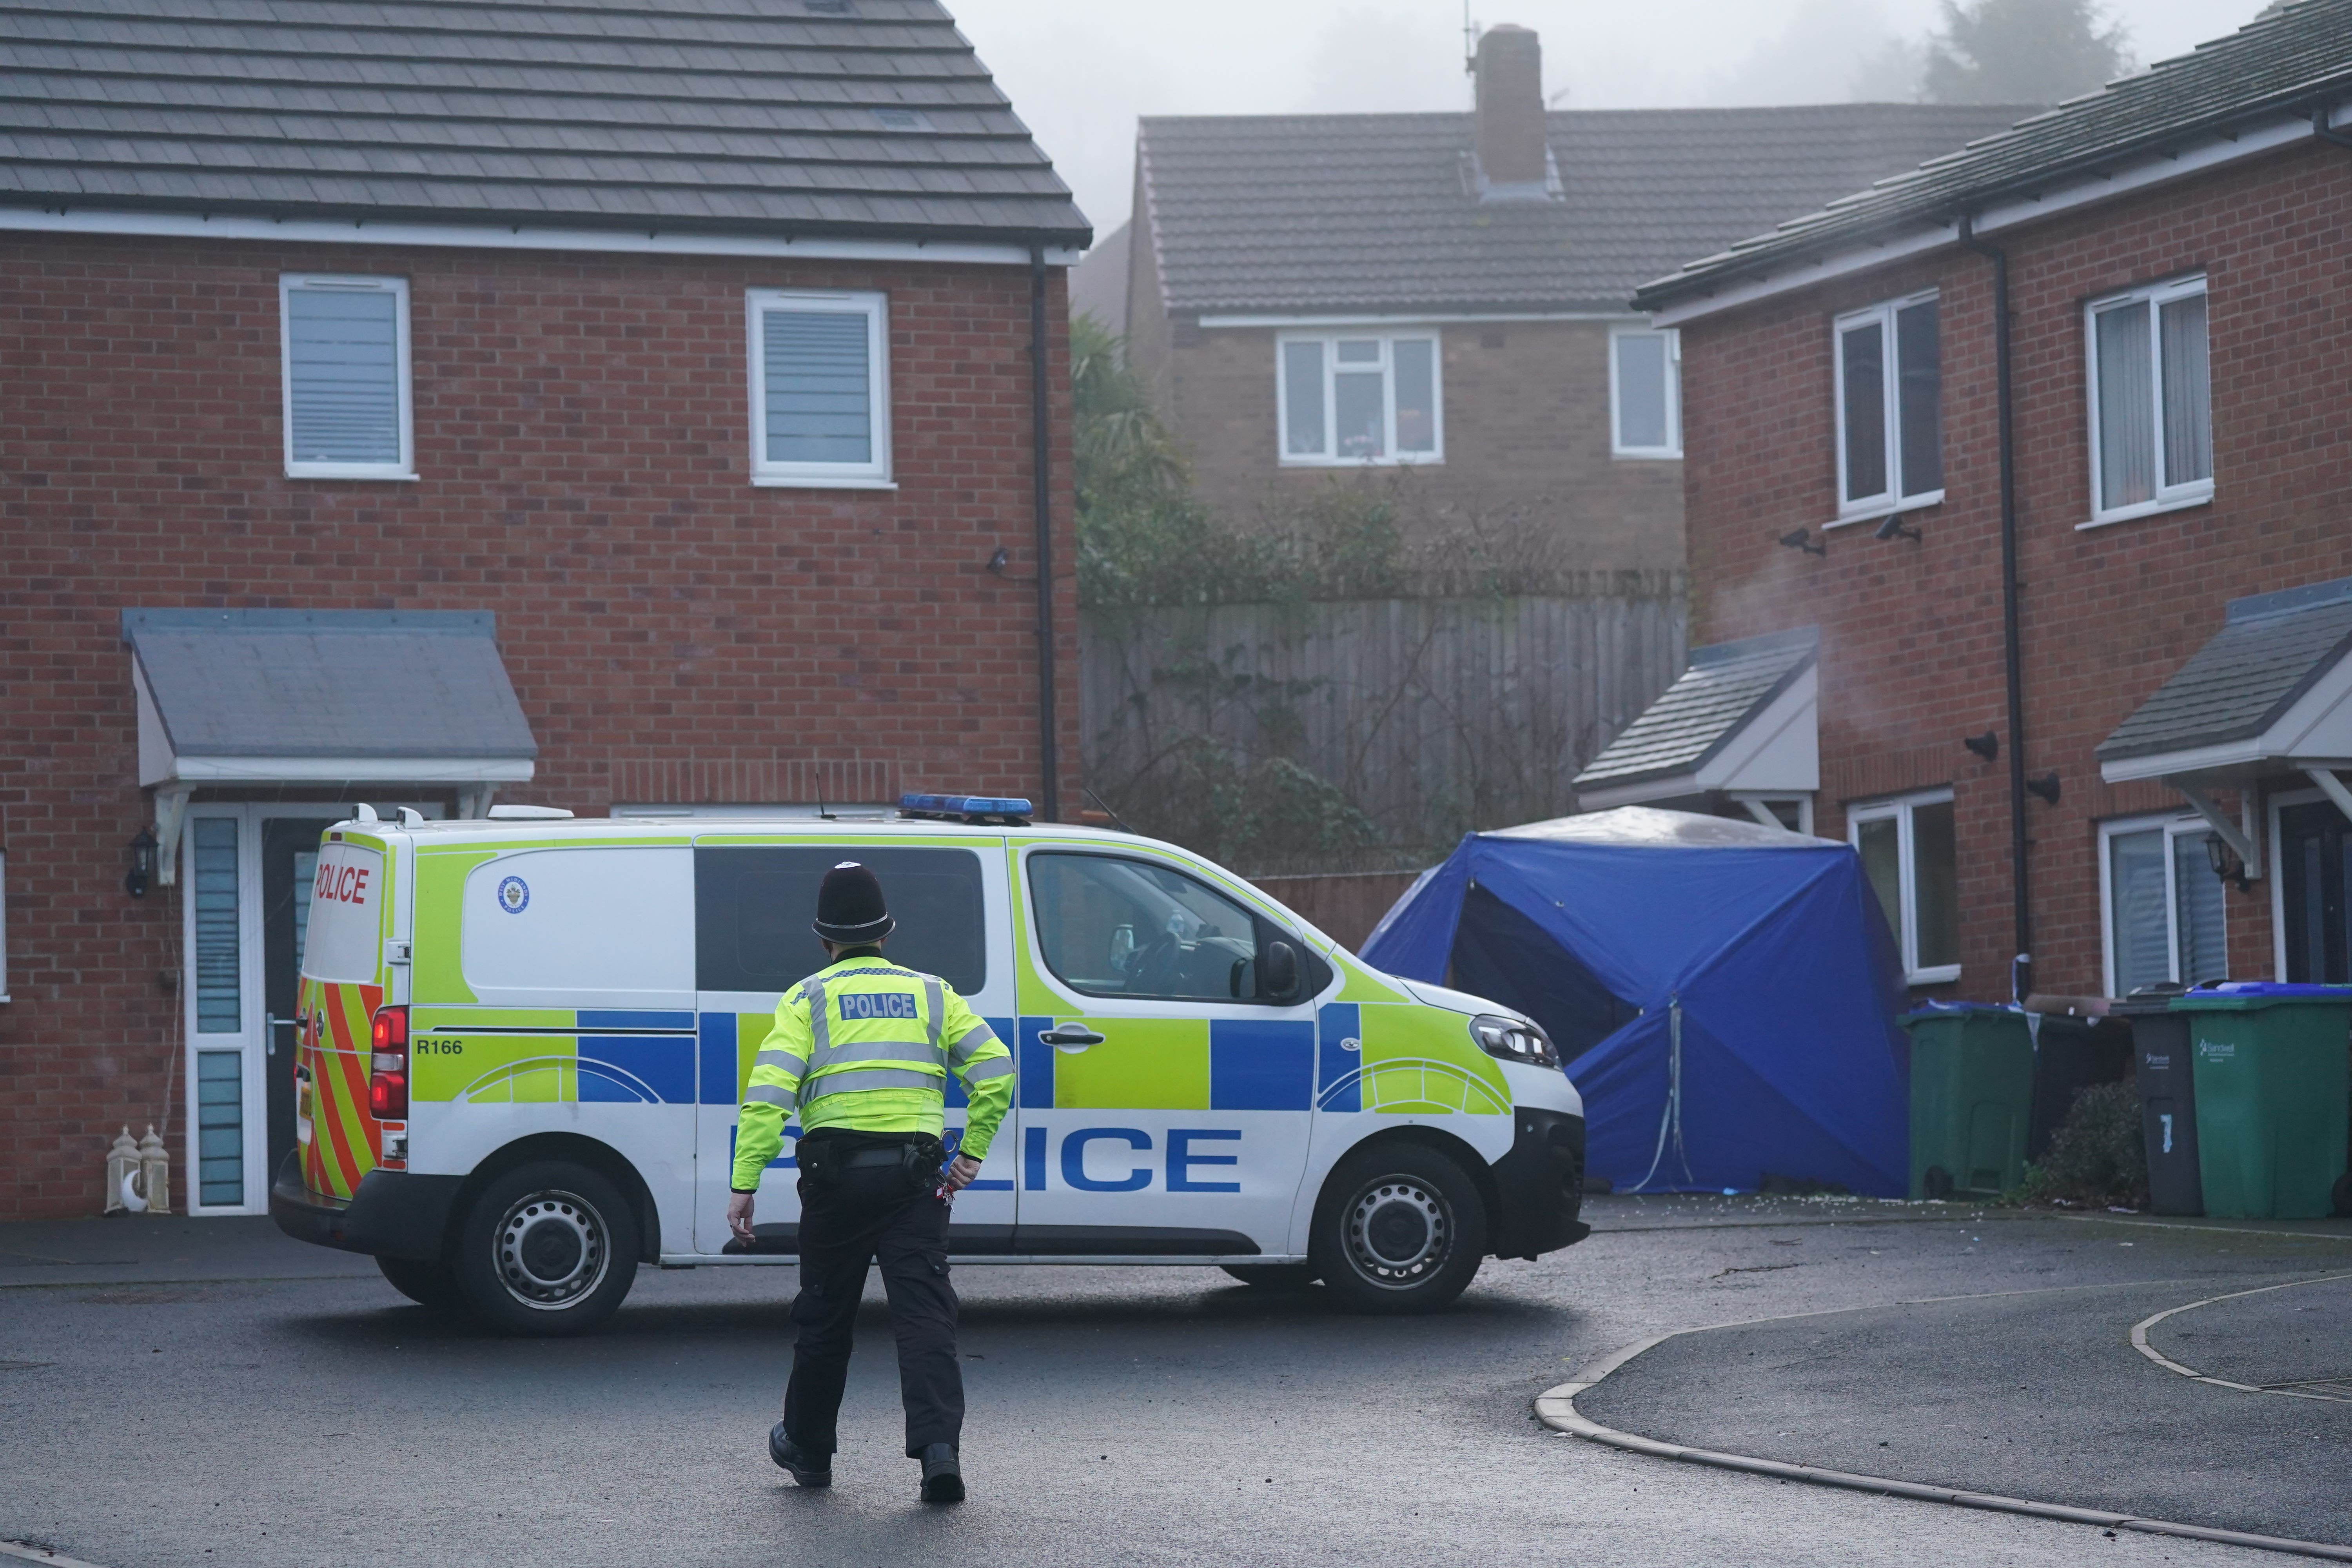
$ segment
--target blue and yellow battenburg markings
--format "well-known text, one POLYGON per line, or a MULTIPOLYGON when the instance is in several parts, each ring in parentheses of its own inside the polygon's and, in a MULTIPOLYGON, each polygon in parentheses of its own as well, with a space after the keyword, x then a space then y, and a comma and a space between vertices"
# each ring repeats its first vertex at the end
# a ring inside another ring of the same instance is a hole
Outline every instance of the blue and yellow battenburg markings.
POLYGON ((694 1104, 696 1097, 696 1015, 688 1010, 507 1009, 417 1008, 412 1017, 411 1097, 423 1101, 694 1104))

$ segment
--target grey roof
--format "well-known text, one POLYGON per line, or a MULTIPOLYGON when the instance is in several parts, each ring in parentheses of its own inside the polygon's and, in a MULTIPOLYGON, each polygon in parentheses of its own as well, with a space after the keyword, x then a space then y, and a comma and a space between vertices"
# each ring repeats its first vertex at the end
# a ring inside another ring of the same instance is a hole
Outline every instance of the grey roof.
POLYGON ((2231 601, 2223 626, 2096 748, 2095 756, 2103 762, 2218 744, 2259 735, 2352 648, 2352 578, 2231 601))
POLYGON ((929 0, 0 0, 0 202, 75 206, 679 230, 986 239, 1084 246, 1088 225, 947 11, 929 0))
POLYGON ((496 646, 494 616, 488 613, 125 610, 121 621, 175 755, 532 759, 538 751, 496 646))
POLYGON ((1643 287, 1634 302, 1654 310, 1725 283, 1855 246, 1949 222, 1998 198, 2031 193, 2057 180, 2097 176, 2134 158, 2167 153, 2192 142, 2286 111, 2305 114, 2352 93, 2352 0, 2305 0, 2198 49, 2037 115, 2000 134, 1993 134, 1802 216, 1685 265, 1643 287))
POLYGON ((1816 661, 1819 643, 1818 627, 1807 627, 1695 648, 1686 671, 1606 747, 1572 782, 1579 791, 1689 774, 1717 755, 1741 728, 1816 661))
POLYGON ((1668 268, 1837 194, 2017 121, 2030 107, 1835 104, 1830 107, 1552 111, 1546 121, 1560 193, 1557 200, 1480 202, 1468 170, 1475 124, 1467 113, 1146 118, 1139 132, 1140 214, 1156 251, 1170 310, 1622 309, 1635 286, 1668 268))

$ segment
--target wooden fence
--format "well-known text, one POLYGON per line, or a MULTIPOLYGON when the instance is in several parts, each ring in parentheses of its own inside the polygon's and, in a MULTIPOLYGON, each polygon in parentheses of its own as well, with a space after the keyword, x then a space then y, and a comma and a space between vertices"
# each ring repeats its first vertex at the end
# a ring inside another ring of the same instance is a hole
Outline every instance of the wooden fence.
POLYGON ((1256 874, 1386 870, 1425 860, 1467 830, 1551 817, 1573 809, 1572 776, 1683 670, 1686 616, 1678 584, 1668 582, 1574 595, 1183 606, 1087 613, 1082 617, 1084 705, 1088 782, 1121 816, 1256 874))

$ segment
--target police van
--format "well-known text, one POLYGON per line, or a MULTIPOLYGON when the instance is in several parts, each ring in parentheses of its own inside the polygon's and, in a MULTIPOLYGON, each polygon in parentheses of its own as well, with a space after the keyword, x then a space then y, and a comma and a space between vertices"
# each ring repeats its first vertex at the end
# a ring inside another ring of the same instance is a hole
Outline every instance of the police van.
MULTIPOLYGON (((790 1265, 797 1251, 793 1126, 760 1188, 755 1243, 732 1241, 726 1216, 738 1107, 781 994, 827 962, 809 926, 823 871, 846 858, 874 868, 898 923, 887 955, 952 984, 1014 1055, 1017 1093, 973 1184, 953 1199, 950 1257, 971 1263, 1213 1265, 1248 1283, 1324 1286, 1338 1303, 1363 1312, 1422 1311, 1457 1297, 1487 1255, 1529 1258, 1582 1239, 1583 1107, 1542 1030, 1525 1016, 1459 992, 1382 974, 1238 877, 1174 846, 1115 831, 1033 824, 1024 800, 910 795, 898 816, 576 819, 547 807, 500 806, 485 820, 378 819, 369 807, 322 835, 297 1008, 297 1145, 274 1179, 270 1213, 295 1237, 372 1255, 401 1292, 529 1335, 578 1331, 616 1310, 638 1266, 790 1265)), ((961 1134, 962 1090, 949 1079, 946 1142, 961 1134)))

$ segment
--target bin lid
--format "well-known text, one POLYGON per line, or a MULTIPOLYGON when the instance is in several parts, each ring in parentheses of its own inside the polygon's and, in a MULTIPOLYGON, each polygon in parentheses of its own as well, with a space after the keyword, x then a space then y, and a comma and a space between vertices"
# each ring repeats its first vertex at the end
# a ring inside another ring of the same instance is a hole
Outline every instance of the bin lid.
POLYGON ((2273 1005, 2352 1005, 2352 986, 2267 981, 2233 981, 2193 987, 2170 1003, 2172 1008, 2186 1010, 2245 1010, 2273 1005))
POLYGON ((1910 1013, 1900 1016, 1896 1021, 1906 1027, 1939 1018, 1949 1018, 1976 1015, 1997 1015, 2022 1019, 2025 1016, 2020 1008, 2011 1005, 1964 1001, 1948 1002, 1930 999, 1921 1003, 1910 1013))
POLYGON ((2159 1015, 2170 1010, 2171 1004, 2184 994, 2186 988, 2174 982, 2140 987, 2123 997, 2111 1000, 2106 1013, 2109 1016, 2125 1018, 2159 1015))

